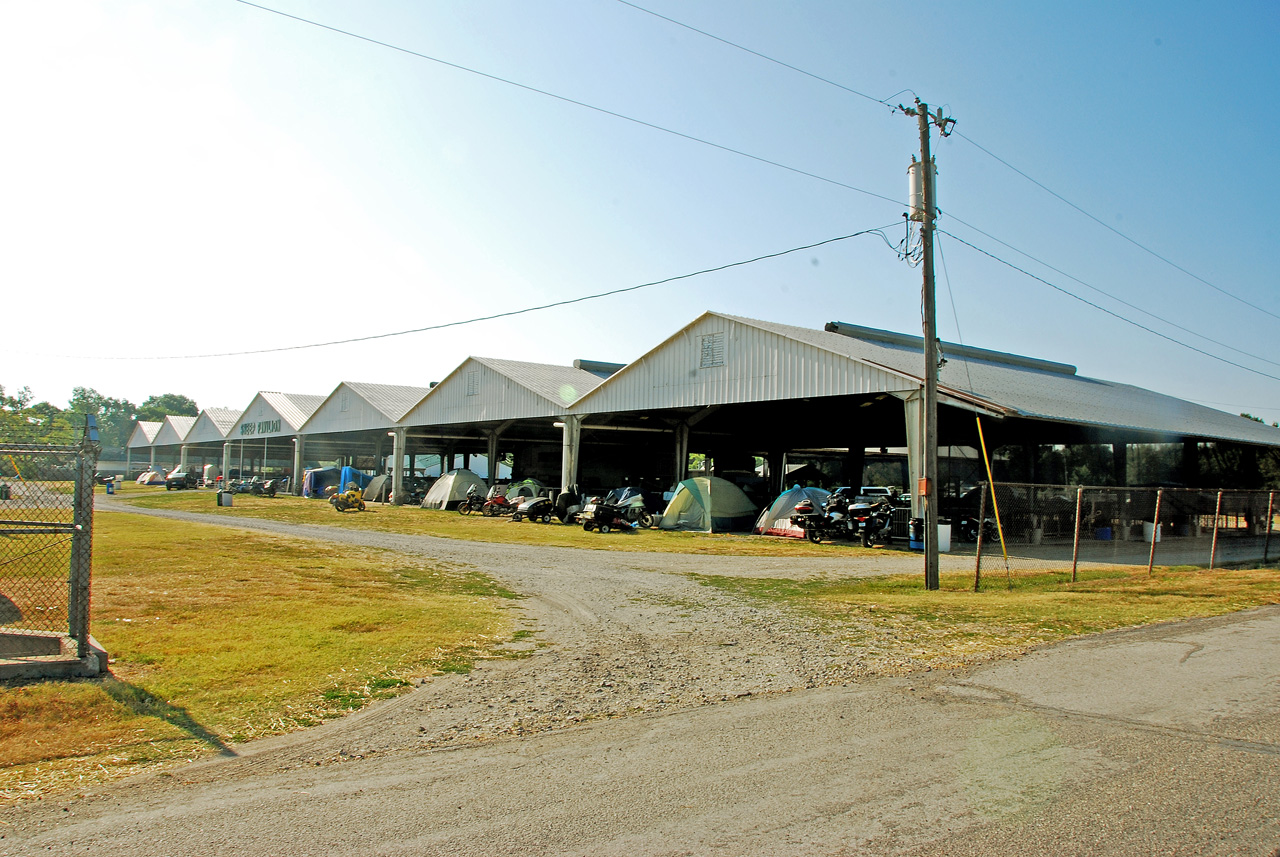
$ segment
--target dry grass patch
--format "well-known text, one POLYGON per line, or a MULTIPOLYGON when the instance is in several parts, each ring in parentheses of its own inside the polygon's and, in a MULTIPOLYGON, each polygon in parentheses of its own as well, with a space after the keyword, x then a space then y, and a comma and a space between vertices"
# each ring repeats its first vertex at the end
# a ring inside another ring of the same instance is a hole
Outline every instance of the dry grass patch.
POLYGON ((367 551, 130 515, 100 515, 96 521, 93 632, 113 657, 112 676, 103 680, 37 683, 0 688, 0 800, 31 796, 223 750, 227 744, 310 726, 391 695, 432 673, 468 671, 474 659, 491 656, 512 634, 501 601, 512 596, 478 573, 382 551, 367 551))
POLYGON ((697 576, 707 585, 804 610, 836 624, 849 640, 868 652, 868 673, 899 674, 922 668, 948 668, 1024 651, 1034 646, 1114 629, 1195 617, 1219 615, 1262 605, 1280 603, 1280 574, 1270 569, 1205 570, 1194 568, 1159 568, 1149 577, 1145 570, 1114 569, 1085 571, 1074 584, 1067 573, 1015 573, 1009 581, 989 582, 981 592, 972 591, 972 574, 942 574, 940 591, 924 591, 920 574, 872 578, 804 581, 697 576))

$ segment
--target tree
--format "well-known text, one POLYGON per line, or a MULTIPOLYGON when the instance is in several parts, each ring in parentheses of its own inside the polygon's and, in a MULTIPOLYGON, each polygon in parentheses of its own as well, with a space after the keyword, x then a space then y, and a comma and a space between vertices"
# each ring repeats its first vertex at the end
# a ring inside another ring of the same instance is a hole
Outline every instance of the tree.
POLYGON ((162 421, 167 415, 195 417, 199 415, 199 409, 195 401, 181 394, 166 393, 161 395, 148 397, 137 410, 137 419, 148 421, 162 421))
POLYGON ((108 397, 101 394, 93 388, 75 387, 68 405, 68 411, 81 415, 92 414, 97 418, 100 442, 105 447, 124 447, 131 435, 138 410, 137 406, 127 400, 108 397))

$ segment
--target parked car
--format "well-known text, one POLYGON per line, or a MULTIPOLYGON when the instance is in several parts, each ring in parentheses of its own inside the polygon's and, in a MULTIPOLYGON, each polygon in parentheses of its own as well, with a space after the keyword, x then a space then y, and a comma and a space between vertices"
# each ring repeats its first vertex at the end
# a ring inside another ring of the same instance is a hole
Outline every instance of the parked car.
POLYGON ((201 474, 199 470, 188 468, 177 468, 166 475, 165 484, 166 490, 178 490, 186 488, 198 488, 201 480, 201 474))

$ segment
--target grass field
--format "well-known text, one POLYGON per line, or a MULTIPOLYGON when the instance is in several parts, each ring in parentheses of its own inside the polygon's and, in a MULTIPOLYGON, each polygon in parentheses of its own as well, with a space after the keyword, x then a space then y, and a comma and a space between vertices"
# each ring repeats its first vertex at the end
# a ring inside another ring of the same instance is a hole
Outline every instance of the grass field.
POLYGON ((371 552, 132 515, 96 515, 92 625, 94 634, 112 656, 111 676, 103 680, 30 683, 0 689, 0 801, 55 791, 220 751, 226 744, 289 731, 338 716, 434 673, 467 671, 476 658, 491 657, 513 632, 501 604, 514 596, 477 573, 386 552, 371 552))

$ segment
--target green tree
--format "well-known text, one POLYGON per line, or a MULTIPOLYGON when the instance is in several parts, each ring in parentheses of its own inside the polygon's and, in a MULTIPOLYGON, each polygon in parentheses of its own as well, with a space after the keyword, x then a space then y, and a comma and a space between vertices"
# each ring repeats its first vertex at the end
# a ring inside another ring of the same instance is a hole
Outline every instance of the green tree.
POLYGON ((74 387, 67 411, 80 415, 93 414, 97 419, 100 441, 103 446, 124 447, 131 435, 138 410, 137 406, 127 400, 107 397, 92 388, 74 387))
POLYGON ((162 421, 167 415, 195 417, 199 415, 199 409, 196 402, 190 398, 180 394, 167 393, 161 395, 148 397, 137 410, 137 419, 147 421, 162 421))

